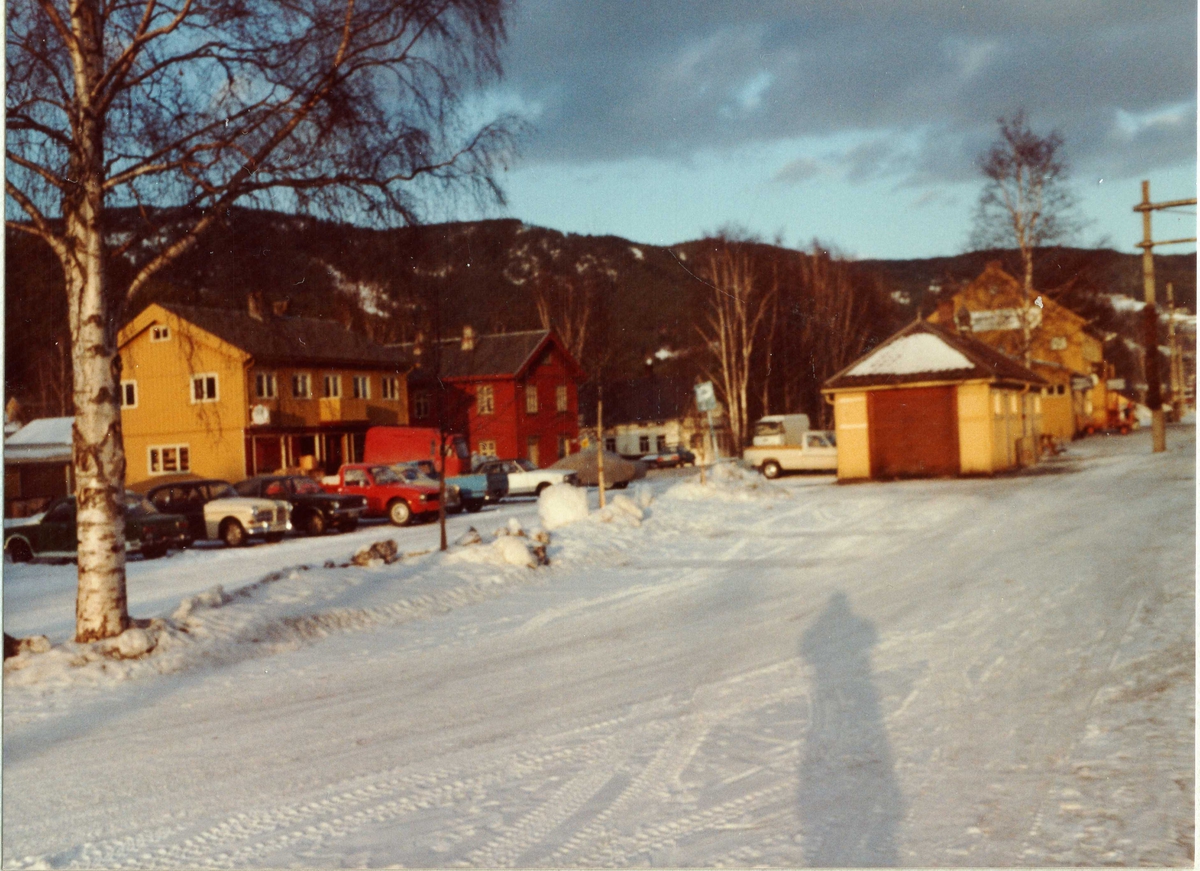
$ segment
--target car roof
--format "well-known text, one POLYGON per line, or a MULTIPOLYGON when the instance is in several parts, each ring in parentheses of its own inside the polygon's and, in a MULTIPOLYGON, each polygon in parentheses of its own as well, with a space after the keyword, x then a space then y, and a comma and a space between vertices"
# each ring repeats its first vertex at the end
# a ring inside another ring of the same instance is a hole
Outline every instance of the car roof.
MULTIPOLYGON (((154 483, 139 482, 145 486, 145 490, 140 492, 149 493, 171 486, 195 486, 219 484, 225 486, 231 486, 227 481, 220 479, 207 479, 188 477, 180 477, 168 479, 150 479, 154 483)), ((131 489, 138 493, 138 485, 131 485, 131 489)))

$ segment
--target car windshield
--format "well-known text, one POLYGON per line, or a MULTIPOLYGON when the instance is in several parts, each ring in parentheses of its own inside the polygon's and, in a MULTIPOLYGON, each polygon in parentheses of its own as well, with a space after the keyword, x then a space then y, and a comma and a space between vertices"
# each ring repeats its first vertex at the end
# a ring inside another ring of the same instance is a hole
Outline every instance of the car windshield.
POLYGON ((157 509, 144 496, 130 491, 126 491, 124 501, 124 508, 127 515, 137 516, 158 513, 157 509))
POLYGON ((228 483, 221 482, 210 485, 210 499, 229 498, 234 498, 239 496, 236 490, 228 483))
POLYGON ((388 484, 403 483, 403 479, 389 467, 385 466, 375 466, 370 469, 371 474, 377 484, 388 484))
POLYGON ((523 458, 515 461, 515 465, 520 469, 526 471, 537 471, 537 466, 528 459, 523 458))
POLYGON ((762 436, 783 434, 784 430, 783 422, 779 421, 760 421, 755 424, 754 433, 755 436, 762 436))
POLYGON ((416 461, 415 465, 425 476, 438 481, 439 475, 433 462, 428 460, 422 460, 420 461, 416 461))
POLYGON ((295 493, 303 495, 315 494, 319 494, 324 492, 320 486, 310 478, 304 477, 291 478, 295 493))

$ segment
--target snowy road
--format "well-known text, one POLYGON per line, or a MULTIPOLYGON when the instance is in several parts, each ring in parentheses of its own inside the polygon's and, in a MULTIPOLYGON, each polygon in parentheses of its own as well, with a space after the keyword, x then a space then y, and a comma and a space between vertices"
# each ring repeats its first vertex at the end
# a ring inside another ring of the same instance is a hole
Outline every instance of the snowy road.
MULTIPOLYGON (((548 569, 502 566, 487 543, 370 569, 323 567, 386 535, 410 553, 436 544, 436 529, 373 530, 236 551, 213 549, 129 566, 134 615, 177 619, 188 630, 142 659, 72 664, 69 644, 4 673, 4 867, 684 866, 1193 864, 1195 473, 1194 428, 1170 429, 1167 455, 1151 455, 1148 433, 1083 441, 1033 474, 1009 478, 836 486, 828 478, 736 479, 705 488, 679 474, 654 478, 644 519, 586 520, 555 530, 548 569), (219 582, 227 595, 176 606, 219 582)), ((72 567, 5 566, 5 630, 63 640, 70 634, 72 567)), ((530 501, 453 522, 452 539, 474 522, 486 538, 511 515, 533 529, 538 509, 530 501)))

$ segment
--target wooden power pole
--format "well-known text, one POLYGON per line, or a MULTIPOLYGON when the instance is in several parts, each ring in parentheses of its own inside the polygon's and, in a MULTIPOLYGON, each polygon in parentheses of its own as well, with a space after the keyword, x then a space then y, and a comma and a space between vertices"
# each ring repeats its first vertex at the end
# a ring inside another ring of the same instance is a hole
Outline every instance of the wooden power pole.
POLYGON ((1153 247, 1161 245, 1195 242, 1197 238, 1152 241, 1151 217, 1152 211, 1197 204, 1196 198, 1153 203, 1150 199, 1150 184, 1148 180, 1142 180, 1142 200, 1133 210, 1142 213, 1143 239, 1138 245, 1142 251, 1145 308, 1143 314, 1144 320, 1145 370, 1147 382, 1146 403, 1152 415, 1153 452, 1165 452, 1165 421, 1162 406, 1161 375, 1159 361, 1158 331, 1153 258, 1153 247))

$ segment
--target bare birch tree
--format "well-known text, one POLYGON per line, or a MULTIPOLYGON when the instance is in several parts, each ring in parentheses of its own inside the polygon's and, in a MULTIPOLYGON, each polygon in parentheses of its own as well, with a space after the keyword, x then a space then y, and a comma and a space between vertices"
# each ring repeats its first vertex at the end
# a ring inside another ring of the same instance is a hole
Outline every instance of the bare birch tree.
POLYGON ((120 366, 115 337, 123 303, 196 241, 235 202, 331 214, 350 209, 359 219, 412 221, 429 192, 452 189, 498 198, 493 172, 512 131, 504 120, 472 127, 471 90, 499 74, 498 49, 504 38, 506 0, 76 0, 14 0, 6 6, 6 191, 10 226, 48 242, 64 272, 72 349, 78 548, 77 640, 82 642, 117 635, 128 626, 121 494, 126 464, 118 402, 120 366), (136 207, 141 220, 120 239, 108 233, 112 207, 136 207), (110 267, 119 257, 130 263, 133 277, 121 287, 109 286, 110 267))
POLYGON ((1024 363, 1030 363, 1030 311, 1033 295, 1033 263, 1036 249, 1070 235, 1078 225, 1072 213, 1076 202, 1067 185, 1068 167, 1064 157, 1062 137, 1056 130, 1043 137, 1034 134, 1023 110, 1019 110, 1014 115, 998 118, 999 137, 978 163, 986 181, 977 208, 971 242, 976 249, 991 247, 1016 247, 1021 258, 1023 273, 1022 331, 1024 363))
POLYGON ((717 244, 699 273, 711 290, 704 325, 697 327, 706 346, 713 355, 713 367, 706 372, 725 407, 734 444, 738 449, 743 445, 748 429, 749 382, 755 347, 765 320, 773 308, 778 291, 777 281, 759 281, 755 274, 753 258, 743 247, 722 240, 717 244))

